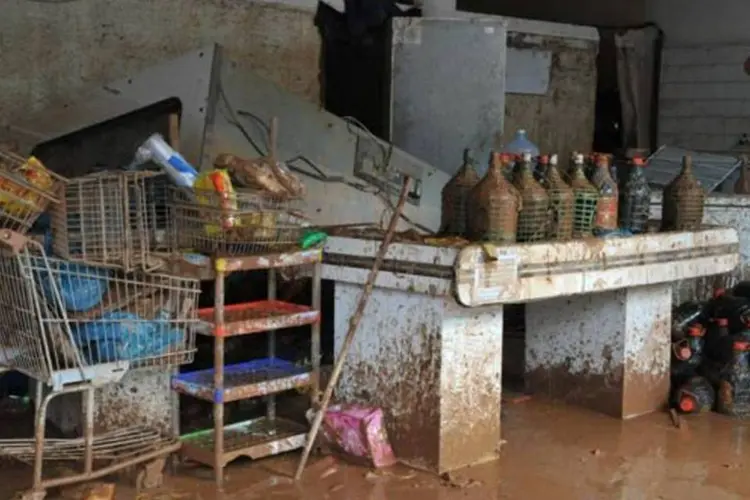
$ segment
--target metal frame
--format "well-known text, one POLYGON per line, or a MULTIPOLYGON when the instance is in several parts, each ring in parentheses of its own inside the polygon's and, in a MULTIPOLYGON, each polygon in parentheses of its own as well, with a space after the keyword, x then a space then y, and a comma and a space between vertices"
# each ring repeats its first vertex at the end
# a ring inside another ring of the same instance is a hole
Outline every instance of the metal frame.
POLYGON ((193 263, 192 270, 178 264, 173 267, 214 281, 214 296, 213 321, 201 332, 214 337, 214 366, 212 370, 178 375, 173 378, 172 387, 178 392, 213 402, 214 428, 183 436, 181 453, 184 457, 214 467, 216 488, 223 489, 223 467, 241 455, 256 459, 300 448, 305 445, 307 429, 302 425, 277 417, 275 393, 306 386, 311 388, 311 404, 316 404, 320 390, 320 330, 322 250, 317 249, 266 255, 242 256, 212 259, 212 268, 193 263), (251 321, 240 318, 228 317, 225 302, 225 278, 234 271, 268 269, 268 300, 257 304, 277 313, 264 318, 251 321), (226 336, 256 333, 262 331, 268 332, 268 360, 272 361, 270 370, 267 363, 258 369, 251 362, 242 364, 238 369, 249 368, 239 377, 234 377, 237 370, 224 365, 226 336), (314 265, 312 299, 310 308, 288 304, 285 312, 276 298, 276 273, 279 268, 314 265), (290 363, 276 359, 276 330, 303 325, 311 325, 311 364, 309 370, 301 370, 290 363), (229 425, 224 424, 224 405, 229 402, 261 396, 267 397, 266 417, 229 425))
POLYGON ((139 363, 156 366, 168 366, 190 361, 194 352, 194 337, 187 330, 197 319, 195 308, 199 292, 196 281, 159 275, 143 275, 141 282, 134 277, 113 277, 110 270, 64 266, 69 262, 47 258, 40 243, 13 231, 0 231, 0 269, 3 321, 0 330, 0 372, 15 370, 21 371, 35 380, 35 435, 31 439, 0 439, 0 455, 28 462, 33 466, 33 488, 23 494, 23 500, 42 500, 48 488, 95 479, 138 464, 152 462, 138 477, 139 487, 159 486, 166 457, 180 447, 179 440, 138 425, 94 436, 95 390, 107 384, 119 381, 128 370, 139 363), (49 403, 59 395, 83 393, 84 436, 80 439, 46 440, 45 432, 49 403), (86 305, 85 312, 74 312, 81 303, 65 293, 62 283, 72 279, 98 281, 101 294, 93 308, 86 305), (140 346, 147 350, 128 351, 135 336, 142 332, 136 329, 137 318, 149 318, 147 310, 170 314, 148 338, 138 337, 140 346), (70 476, 46 479, 42 476, 44 461, 83 460, 84 471, 70 476), (172 342, 162 346, 162 352, 149 351, 149 339, 157 342, 169 333, 176 323, 182 326, 182 339, 175 350, 172 342), (118 333, 113 328, 118 316, 104 317, 105 312, 125 311, 132 312, 125 321, 129 326, 118 333), (85 326, 102 327, 100 332, 86 331, 85 326), (174 320, 171 315, 175 310, 178 318, 174 320), (44 395, 44 385, 51 387, 44 395), (111 349, 103 348, 102 343, 110 345, 111 349))

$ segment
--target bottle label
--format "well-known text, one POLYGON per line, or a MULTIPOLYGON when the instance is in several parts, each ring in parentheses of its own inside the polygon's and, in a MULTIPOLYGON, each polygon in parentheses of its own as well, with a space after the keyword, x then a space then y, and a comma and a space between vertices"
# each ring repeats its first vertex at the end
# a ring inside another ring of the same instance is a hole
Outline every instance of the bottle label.
POLYGON ((609 196, 600 198, 597 205, 595 224, 596 227, 602 229, 617 229, 618 203, 616 197, 609 196))

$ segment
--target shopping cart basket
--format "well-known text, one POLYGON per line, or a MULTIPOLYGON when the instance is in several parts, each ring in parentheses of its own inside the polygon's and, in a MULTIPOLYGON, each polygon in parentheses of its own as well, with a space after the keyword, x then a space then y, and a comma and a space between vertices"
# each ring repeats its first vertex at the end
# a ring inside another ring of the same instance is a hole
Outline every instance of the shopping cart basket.
POLYGON ((52 204, 58 203, 61 192, 66 180, 45 168, 43 164, 34 158, 24 158, 10 151, 0 149, 0 228, 26 233, 39 216, 52 204))
POLYGON ((98 478, 133 465, 157 460, 141 476, 142 486, 156 485, 161 477, 159 466, 165 457, 180 447, 176 437, 163 435, 142 425, 94 436, 94 390, 102 385, 120 381, 128 370, 146 366, 167 368, 192 361, 196 349, 193 328, 197 323, 197 302, 200 291, 198 281, 160 274, 130 273, 46 257, 40 244, 18 233, 3 229, 0 233, 0 364, 4 370, 18 370, 36 381, 35 437, 31 439, 0 440, 0 456, 7 456, 31 463, 34 468, 33 488, 24 499, 42 499, 47 488, 98 478), (75 392, 84 392, 85 410, 84 437, 70 440, 46 440, 45 435, 46 414, 50 400, 57 396, 75 392), (75 460, 83 462, 83 471, 73 476, 46 479, 42 477, 43 461, 62 461, 75 460), (51 389, 44 395, 44 385, 51 389))
POLYGON ((51 212, 52 245, 55 253, 67 259, 94 265, 105 265, 128 270, 139 268, 155 271, 162 261, 151 253, 157 247, 156 234, 159 225, 166 217, 164 213, 166 194, 161 190, 166 188, 165 175, 146 171, 127 172, 123 171, 109 171, 91 174, 69 180, 60 203, 53 206, 51 212), (156 200, 152 198, 162 198, 161 203, 156 200))
POLYGON ((249 255, 268 252, 281 252, 298 246, 301 237, 310 224, 299 208, 301 200, 249 189, 236 189, 229 195, 207 190, 193 190, 173 187, 170 191, 170 207, 174 245, 179 249, 189 249, 214 255, 249 255))

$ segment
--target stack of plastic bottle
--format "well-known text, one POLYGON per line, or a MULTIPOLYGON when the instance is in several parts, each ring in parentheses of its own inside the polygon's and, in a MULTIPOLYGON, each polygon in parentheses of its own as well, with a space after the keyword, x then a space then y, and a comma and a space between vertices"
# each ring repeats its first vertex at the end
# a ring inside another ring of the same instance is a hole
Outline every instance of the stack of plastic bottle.
POLYGON ((717 290, 713 298, 706 303, 692 302, 683 303, 673 311, 671 382, 672 386, 672 406, 682 413, 701 413, 713 410, 739 419, 750 419, 750 282, 742 282, 731 290, 717 290))

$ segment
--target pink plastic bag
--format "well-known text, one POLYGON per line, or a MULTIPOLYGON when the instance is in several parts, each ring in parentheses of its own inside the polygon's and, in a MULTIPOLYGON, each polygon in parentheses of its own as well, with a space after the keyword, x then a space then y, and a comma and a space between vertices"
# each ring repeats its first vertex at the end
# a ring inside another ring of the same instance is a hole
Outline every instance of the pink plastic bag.
POLYGON ((397 462, 389 441, 383 420, 383 413, 381 409, 354 405, 337 405, 329 408, 323 419, 321 429, 321 438, 322 444, 327 445, 335 452, 339 452, 351 456, 359 462, 365 462, 377 468, 392 466, 397 462))

